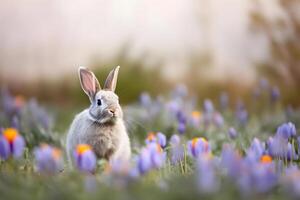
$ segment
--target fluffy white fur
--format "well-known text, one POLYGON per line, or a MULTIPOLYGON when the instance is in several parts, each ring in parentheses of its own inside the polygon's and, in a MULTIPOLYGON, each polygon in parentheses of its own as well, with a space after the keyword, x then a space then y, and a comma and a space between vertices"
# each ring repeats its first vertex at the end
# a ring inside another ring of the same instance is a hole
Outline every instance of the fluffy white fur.
POLYGON ((69 160, 71 162, 76 146, 79 144, 89 144, 92 148, 98 158, 103 158, 109 160, 128 160, 131 154, 130 141, 124 123, 122 110, 119 104, 118 97, 114 92, 119 66, 116 69, 111 71, 105 83, 104 90, 101 90, 100 86, 94 74, 90 71, 84 68, 80 68, 79 72, 82 88, 89 97, 91 101, 91 106, 87 109, 78 114, 77 114, 70 127, 67 137, 66 147, 69 160), (98 105, 97 102, 100 98, 101 105, 98 105))

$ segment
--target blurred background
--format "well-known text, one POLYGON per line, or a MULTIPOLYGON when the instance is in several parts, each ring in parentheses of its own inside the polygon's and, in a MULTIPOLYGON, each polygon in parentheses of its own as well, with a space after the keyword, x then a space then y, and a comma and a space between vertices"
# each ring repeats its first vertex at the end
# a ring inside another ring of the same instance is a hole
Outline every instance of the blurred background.
POLYGON ((113 0, 109 1, 99 0, 84 1, 58 0, 1 0, 0 8, 0 84, 16 95, 22 95, 25 99, 34 96, 40 101, 65 108, 82 107, 87 105, 88 99, 81 90, 77 74, 77 68, 82 65, 94 70, 102 86, 108 72, 117 65, 121 66, 117 91, 123 104, 137 101, 140 92, 147 91, 152 95, 162 94, 181 82, 200 99, 217 97, 221 91, 226 91, 236 99, 243 97, 250 101, 256 86, 262 80, 268 80, 270 84, 275 85, 280 89, 283 103, 296 107, 300 105, 300 59, 300 1, 294 0, 167 0, 163 1, 153 0, 113 0))

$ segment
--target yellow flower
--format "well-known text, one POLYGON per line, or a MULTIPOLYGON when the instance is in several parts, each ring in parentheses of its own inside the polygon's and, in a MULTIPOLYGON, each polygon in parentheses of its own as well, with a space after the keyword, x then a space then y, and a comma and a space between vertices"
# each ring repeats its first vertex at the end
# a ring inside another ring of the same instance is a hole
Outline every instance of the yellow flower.
POLYGON ((193 118, 197 118, 197 119, 201 117, 201 112, 199 111, 193 111, 191 114, 193 118))
POLYGON ((77 146, 76 150, 77 154, 81 155, 87 151, 91 150, 91 146, 90 146, 86 144, 81 144, 77 145, 77 146))
POLYGON ((4 130, 3 133, 4 136, 9 143, 12 143, 19 134, 17 129, 13 128, 8 128, 4 130))
POLYGON ((271 163, 272 161, 272 157, 268 155, 263 155, 262 157, 261 155, 260 162, 265 164, 266 163, 271 163))

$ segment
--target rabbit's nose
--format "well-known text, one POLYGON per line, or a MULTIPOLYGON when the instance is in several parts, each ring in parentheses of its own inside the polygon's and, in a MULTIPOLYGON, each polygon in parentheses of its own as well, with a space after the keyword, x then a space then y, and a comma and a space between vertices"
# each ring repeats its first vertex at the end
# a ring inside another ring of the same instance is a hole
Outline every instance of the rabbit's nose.
POLYGON ((108 109, 108 110, 111 114, 115 114, 115 109, 108 109))

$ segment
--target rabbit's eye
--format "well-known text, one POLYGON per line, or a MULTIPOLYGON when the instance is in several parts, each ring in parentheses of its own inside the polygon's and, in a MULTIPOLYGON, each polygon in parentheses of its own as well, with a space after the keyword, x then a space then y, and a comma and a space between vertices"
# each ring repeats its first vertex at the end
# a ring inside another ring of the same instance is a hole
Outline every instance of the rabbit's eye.
POLYGON ((100 106, 102 105, 101 99, 98 99, 97 101, 97 105, 100 106))

